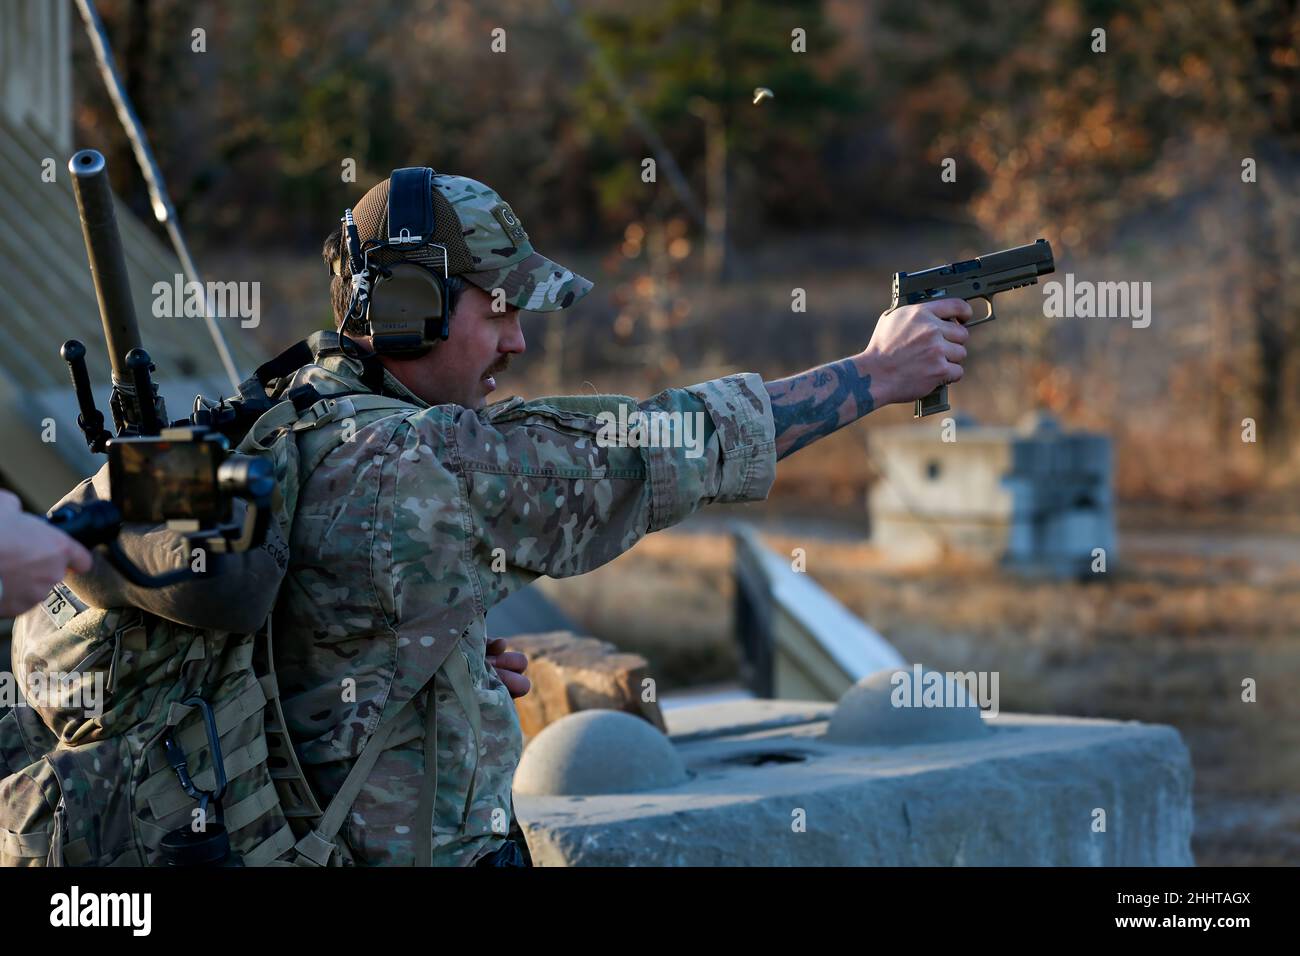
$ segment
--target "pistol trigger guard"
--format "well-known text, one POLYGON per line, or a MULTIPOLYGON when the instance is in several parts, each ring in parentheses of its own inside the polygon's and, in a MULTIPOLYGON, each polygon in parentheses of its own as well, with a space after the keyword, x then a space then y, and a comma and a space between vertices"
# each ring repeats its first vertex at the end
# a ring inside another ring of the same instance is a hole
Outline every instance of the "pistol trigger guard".
POLYGON ((988 311, 985 316, 973 319, 965 323, 965 327, 968 328, 996 319, 992 297, 981 295, 973 297, 967 301, 983 300, 988 306, 988 311))

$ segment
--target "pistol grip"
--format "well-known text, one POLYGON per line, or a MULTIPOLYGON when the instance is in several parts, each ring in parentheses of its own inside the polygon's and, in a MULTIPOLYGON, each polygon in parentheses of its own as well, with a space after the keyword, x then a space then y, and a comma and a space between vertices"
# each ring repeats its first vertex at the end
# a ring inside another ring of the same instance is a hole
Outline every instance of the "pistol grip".
POLYGON ((948 399, 948 386, 944 384, 937 387, 932 393, 914 401, 914 418, 924 417, 939 412, 947 411, 951 408, 948 399))

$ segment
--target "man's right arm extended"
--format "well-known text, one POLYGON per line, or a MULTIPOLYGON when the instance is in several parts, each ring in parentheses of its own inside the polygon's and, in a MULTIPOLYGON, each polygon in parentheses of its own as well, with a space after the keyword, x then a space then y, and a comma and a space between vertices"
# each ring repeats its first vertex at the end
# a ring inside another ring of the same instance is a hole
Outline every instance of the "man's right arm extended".
POLYGON ((464 482, 465 520, 485 606, 489 607, 537 575, 561 577, 588 572, 631 548, 644 534, 676 524, 706 503, 765 499, 775 477, 775 461, 854 421, 875 408, 927 394, 938 384, 959 380, 968 332, 956 321, 970 317, 970 306, 959 300, 942 300, 895 310, 882 317, 866 349, 857 355, 784 379, 765 383, 754 373, 732 375, 686 388, 670 389, 642 403, 620 396, 571 397, 509 403, 485 416, 466 409, 432 411, 444 447, 453 445, 464 482), (668 413, 700 422, 698 454, 683 449, 602 442, 597 417, 602 411, 616 416, 620 405, 631 411, 668 413))

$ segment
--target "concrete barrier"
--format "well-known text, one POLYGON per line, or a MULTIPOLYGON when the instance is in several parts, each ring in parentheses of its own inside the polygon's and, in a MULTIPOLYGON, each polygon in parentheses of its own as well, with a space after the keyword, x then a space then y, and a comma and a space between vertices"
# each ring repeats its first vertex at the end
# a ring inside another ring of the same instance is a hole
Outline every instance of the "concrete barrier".
POLYGON ((1187 749, 1173 728, 1129 722, 1005 714, 986 721, 990 731, 979 739, 897 746, 849 746, 824 739, 834 704, 756 699, 684 708, 666 713, 671 740, 688 772, 687 782, 658 790, 580 796, 515 794, 515 809, 536 865, 750 865, 1191 866, 1191 768, 1187 749))

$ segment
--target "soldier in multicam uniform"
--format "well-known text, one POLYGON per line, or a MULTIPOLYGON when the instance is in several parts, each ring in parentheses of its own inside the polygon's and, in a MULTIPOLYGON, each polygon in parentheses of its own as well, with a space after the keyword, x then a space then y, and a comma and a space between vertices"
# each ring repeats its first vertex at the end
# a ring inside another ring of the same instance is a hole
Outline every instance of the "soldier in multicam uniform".
MULTIPOLYGON (((354 803, 340 835, 348 857, 358 865, 509 865, 520 860, 510 833, 512 778, 523 744, 512 697, 527 693, 526 660, 488 639, 484 616, 492 606, 539 576, 579 575, 612 560, 650 532, 671 526, 710 502, 764 500, 774 480, 776 460, 888 403, 911 401, 961 377, 970 306, 956 299, 900 308, 882 317, 868 347, 859 354, 774 382, 746 372, 664 392, 643 402, 616 394, 485 403, 512 357, 526 349, 519 312, 563 310, 587 294, 592 283, 535 252, 518 218, 493 190, 471 179, 438 173, 432 182, 454 211, 473 266, 448 280, 453 310, 449 338, 416 360, 373 355, 368 338, 323 332, 310 339, 316 361, 295 373, 293 385, 310 383, 322 394, 379 390, 410 407, 363 423, 306 479, 294 524, 289 572, 275 614, 277 656, 287 720, 309 777, 323 801, 334 795, 382 718, 403 712, 354 803), (704 424, 698 449, 602 440, 602 412, 616 416, 623 412, 680 412, 704 424)), ((347 313, 349 293, 341 229, 325 241, 337 324, 347 313)), ((356 206, 364 242, 387 226, 372 215, 388 194, 385 180, 356 206)))

